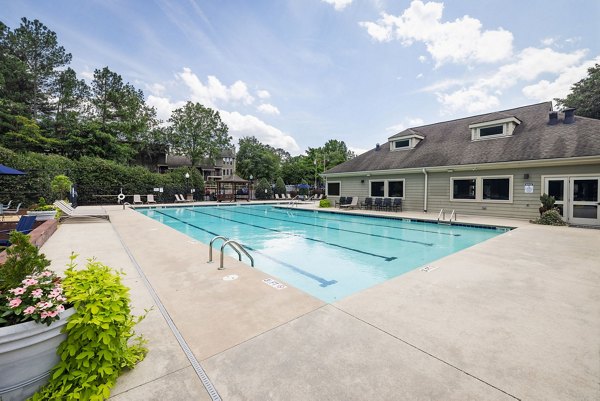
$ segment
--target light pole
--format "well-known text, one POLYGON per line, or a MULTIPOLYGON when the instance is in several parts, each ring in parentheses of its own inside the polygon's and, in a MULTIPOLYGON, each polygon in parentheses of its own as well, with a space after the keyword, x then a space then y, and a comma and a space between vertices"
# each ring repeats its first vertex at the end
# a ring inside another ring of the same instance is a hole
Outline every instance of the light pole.
POLYGON ((248 197, 249 195, 249 200, 253 199, 252 198, 252 187, 253 181, 253 177, 252 173, 249 177, 250 183, 249 192, 248 197))
POLYGON ((190 175, 187 171, 185 174, 186 182, 186 199, 187 199, 190 192, 189 185, 189 181, 190 175))

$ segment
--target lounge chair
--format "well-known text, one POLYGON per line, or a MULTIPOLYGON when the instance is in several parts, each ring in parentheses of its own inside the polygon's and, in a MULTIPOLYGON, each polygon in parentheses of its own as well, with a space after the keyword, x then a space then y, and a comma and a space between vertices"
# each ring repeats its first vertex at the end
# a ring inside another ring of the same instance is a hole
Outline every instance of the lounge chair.
POLYGON ((376 210, 381 210, 382 206, 382 198, 376 198, 374 199, 374 203, 373 205, 376 210))
POLYGON ((392 205, 392 209, 395 211, 402 211, 402 199, 400 198, 394 198, 393 204, 392 205))
POLYGON ((350 197, 346 199, 351 199, 350 203, 344 204, 345 205, 340 205, 340 208, 344 208, 351 209, 358 207, 358 197, 350 197))
POLYGON ((186 201, 183 197, 182 195, 177 194, 173 195, 175 196, 175 202, 177 203, 186 202, 186 201))
POLYGON ((138 194, 134 194, 133 197, 133 203, 136 204, 143 204, 142 199, 141 201, 141 196, 138 194))
POLYGON ((275 193, 274 195, 275 199, 279 200, 280 198, 278 193, 275 193))
MULTIPOLYGON (((25 234, 29 234, 32 230, 34 224, 36 220, 36 216, 25 215, 20 218, 14 231, 17 231, 25 234)), ((0 240, 0 246, 6 246, 6 247, 10 246, 10 242, 7 238, 6 240, 0 240)), ((0 233, 3 234, 7 234, 14 230, 1 230, 0 233)))
POLYGON ((55 201, 53 205, 57 207, 63 214, 60 218, 61 222, 65 220, 94 219, 104 219, 108 221, 110 220, 109 216, 105 210, 100 208, 89 208, 85 210, 73 208, 64 201, 55 201))
POLYGON ((361 207, 366 210, 367 209, 371 210, 373 206, 373 199, 370 197, 366 197, 363 203, 361 203, 361 207))
POLYGON ((339 203, 338 205, 340 206, 347 203, 346 198, 347 197, 343 196, 339 198, 339 203))
POLYGON ((19 211, 20 207, 22 204, 23 203, 19 203, 15 209, 11 209, 5 208, 3 210, 3 214, 14 214, 16 215, 19 211))
POLYGON ((154 195, 152 194, 148 194, 147 197, 147 202, 148 204, 153 203, 153 204, 157 203, 154 198, 154 195))

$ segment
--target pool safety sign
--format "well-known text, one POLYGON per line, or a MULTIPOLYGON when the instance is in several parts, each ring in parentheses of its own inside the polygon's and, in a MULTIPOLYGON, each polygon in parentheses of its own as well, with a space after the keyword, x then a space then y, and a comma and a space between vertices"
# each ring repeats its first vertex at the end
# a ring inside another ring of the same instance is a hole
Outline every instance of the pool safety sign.
POLYGON ((265 278, 267 279, 263 279, 262 282, 278 290, 281 290, 287 288, 287 286, 271 278, 265 278))
POLYGON ((532 183, 525 183, 524 186, 524 192, 528 194, 533 193, 534 191, 534 184, 532 183))

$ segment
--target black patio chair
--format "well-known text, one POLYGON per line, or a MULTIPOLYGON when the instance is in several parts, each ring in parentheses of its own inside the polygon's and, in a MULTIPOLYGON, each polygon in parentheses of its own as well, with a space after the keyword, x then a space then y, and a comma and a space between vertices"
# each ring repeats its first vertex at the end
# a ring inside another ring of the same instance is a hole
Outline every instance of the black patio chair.
POLYGON ((381 210, 382 206, 382 198, 375 198, 374 201, 374 208, 377 210, 381 210))
POLYGON ((340 197, 339 201, 338 206, 344 204, 346 204, 346 198, 347 197, 344 196, 340 197))
POLYGON ((373 206, 373 201, 371 197, 367 197, 362 204, 361 202, 361 207, 366 210, 367 209, 371 210, 373 206))
POLYGON ((389 198, 384 198, 383 201, 381 208, 387 211, 391 210, 392 204, 391 199, 389 198))
POLYGON ((392 203, 392 208, 394 211, 398 211, 398 209, 401 213, 402 209, 402 199, 400 198, 394 198, 393 205, 392 203))

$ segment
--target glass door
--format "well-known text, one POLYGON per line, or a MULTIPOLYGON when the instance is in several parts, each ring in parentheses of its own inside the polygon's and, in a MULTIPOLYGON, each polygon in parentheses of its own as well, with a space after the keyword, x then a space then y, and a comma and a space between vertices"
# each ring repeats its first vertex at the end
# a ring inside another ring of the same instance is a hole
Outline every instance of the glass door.
POLYGON ((558 177, 554 178, 545 178, 545 189, 544 193, 555 198, 555 206, 559 211, 564 220, 566 220, 568 215, 568 211, 566 210, 567 204, 566 205, 568 178, 566 177, 558 177))
POLYGON ((600 224, 600 200, 598 194, 598 190, 600 177, 573 177, 569 180, 571 191, 571 195, 569 219, 570 223, 596 225, 600 224))

